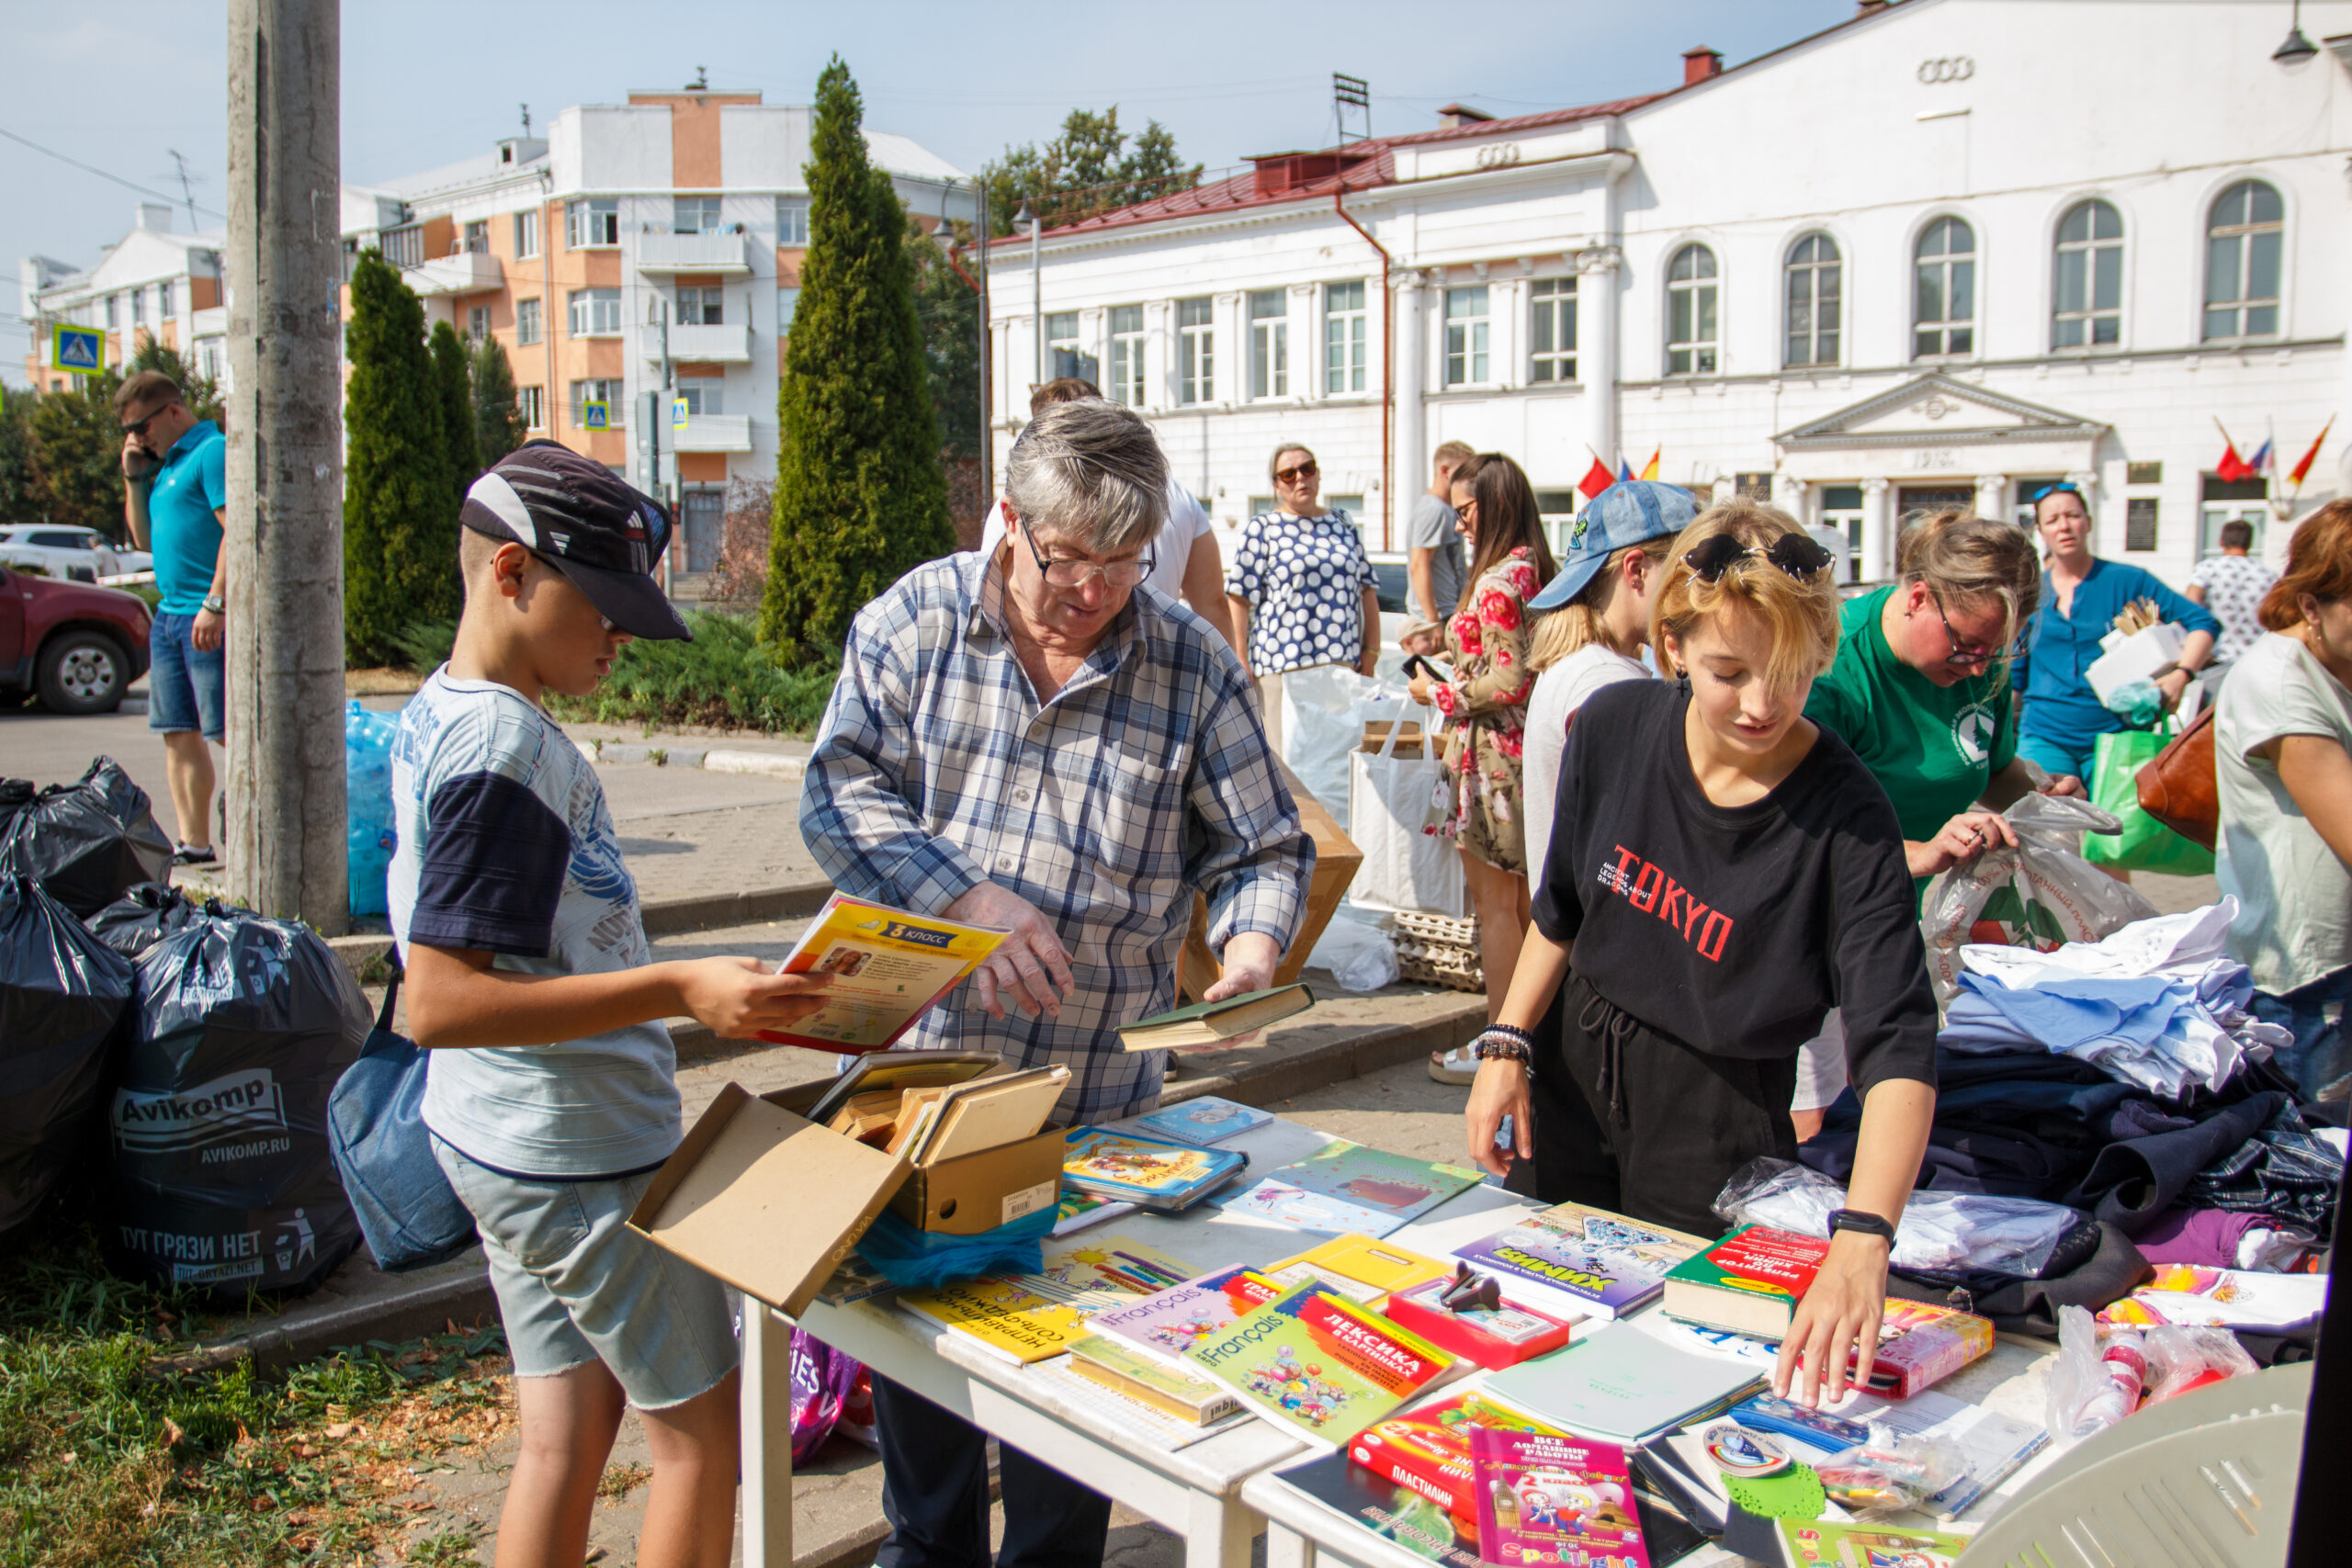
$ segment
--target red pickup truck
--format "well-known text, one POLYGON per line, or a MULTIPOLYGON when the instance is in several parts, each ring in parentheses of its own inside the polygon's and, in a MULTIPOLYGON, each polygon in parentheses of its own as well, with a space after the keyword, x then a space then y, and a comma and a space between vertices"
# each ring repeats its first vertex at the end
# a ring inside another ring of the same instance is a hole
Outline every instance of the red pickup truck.
POLYGON ((143 601, 130 592, 30 574, 0 566, 0 702, 37 694, 46 710, 62 714, 85 715, 116 712, 130 686, 148 670, 151 615, 143 601))

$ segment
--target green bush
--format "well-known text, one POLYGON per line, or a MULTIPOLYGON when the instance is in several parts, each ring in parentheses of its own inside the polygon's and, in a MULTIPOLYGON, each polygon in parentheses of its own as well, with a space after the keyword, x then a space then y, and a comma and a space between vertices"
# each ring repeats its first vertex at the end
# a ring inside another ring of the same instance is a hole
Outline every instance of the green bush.
POLYGON ((793 669, 781 668, 757 641, 752 626, 745 619, 702 610, 687 615, 695 641, 634 641, 623 649, 609 677, 588 697, 573 699, 548 694, 548 707, 560 719, 668 728, 690 726, 806 735, 817 727, 839 674, 838 650, 793 669))
POLYGON ((428 673, 447 661, 453 649, 458 624, 453 619, 433 618, 413 622, 392 637, 401 664, 421 673, 428 673))

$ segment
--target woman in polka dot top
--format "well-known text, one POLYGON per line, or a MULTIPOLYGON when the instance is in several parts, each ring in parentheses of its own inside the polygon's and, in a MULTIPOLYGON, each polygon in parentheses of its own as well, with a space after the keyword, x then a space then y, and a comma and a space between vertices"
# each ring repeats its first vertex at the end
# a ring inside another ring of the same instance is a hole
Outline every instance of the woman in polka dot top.
POLYGON ((1287 444, 1275 451, 1269 470, 1281 500, 1279 510, 1252 517, 1240 533, 1225 587, 1245 659, 1260 683, 1270 739, 1280 751, 1281 677, 1290 671, 1333 664, 1348 666, 1367 676, 1374 674, 1379 642, 1379 611, 1374 573, 1356 525, 1345 512, 1324 507, 1319 501, 1319 468, 1310 449, 1287 444))

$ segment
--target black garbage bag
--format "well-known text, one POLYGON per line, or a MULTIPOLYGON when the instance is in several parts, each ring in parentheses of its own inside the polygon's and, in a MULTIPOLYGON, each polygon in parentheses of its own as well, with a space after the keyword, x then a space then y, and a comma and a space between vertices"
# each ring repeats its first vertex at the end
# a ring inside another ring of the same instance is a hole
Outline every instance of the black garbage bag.
POLYGON ((188 924, 200 914, 251 913, 232 907, 225 908, 216 900, 195 901, 176 887, 159 881, 133 885, 121 897, 87 918, 85 924, 102 943, 127 959, 135 961, 164 936, 188 924))
POLYGON ((362 992, 334 950, 309 927, 234 909, 202 909, 165 934, 137 961, 136 1015, 108 1079, 110 1215, 105 1234, 111 1265, 126 1275, 208 1290, 232 1302, 253 1291, 298 1293, 318 1285, 357 1244, 359 1230, 334 1168, 327 1130, 329 1096, 339 1077, 358 1056, 371 1022, 362 992))
POLYGON ((75 784, 49 786, 17 811, 0 838, 0 874, 15 873, 31 876, 76 916, 85 919, 117 899, 135 883, 167 881, 173 847, 154 820, 149 797, 109 757, 98 756, 75 784))
POLYGON ((0 876, 0 1233, 18 1225, 37 1208, 70 1161, 77 1158, 100 1101, 107 1053, 133 989, 133 966, 91 936, 68 910, 27 876, 0 876))
POLYGON ((32 800, 37 793, 33 781, 15 778, 0 778, 0 836, 4 836, 8 824, 22 807, 32 800))

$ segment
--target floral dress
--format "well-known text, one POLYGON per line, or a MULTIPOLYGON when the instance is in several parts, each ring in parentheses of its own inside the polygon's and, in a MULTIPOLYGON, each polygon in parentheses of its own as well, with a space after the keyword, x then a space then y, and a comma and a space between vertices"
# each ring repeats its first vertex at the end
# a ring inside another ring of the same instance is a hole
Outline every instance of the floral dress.
POLYGON ((1525 602, 1542 587, 1529 547, 1521 547, 1480 577, 1445 627, 1454 680, 1432 689, 1432 699, 1447 718, 1439 801, 1442 818, 1431 830, 1454 838, 1474 855, 1502 871, 1527 873, 1521 808, 1522 740, 1526 706, 1535 678, 1524 669, 1528 637, 1525 602))

